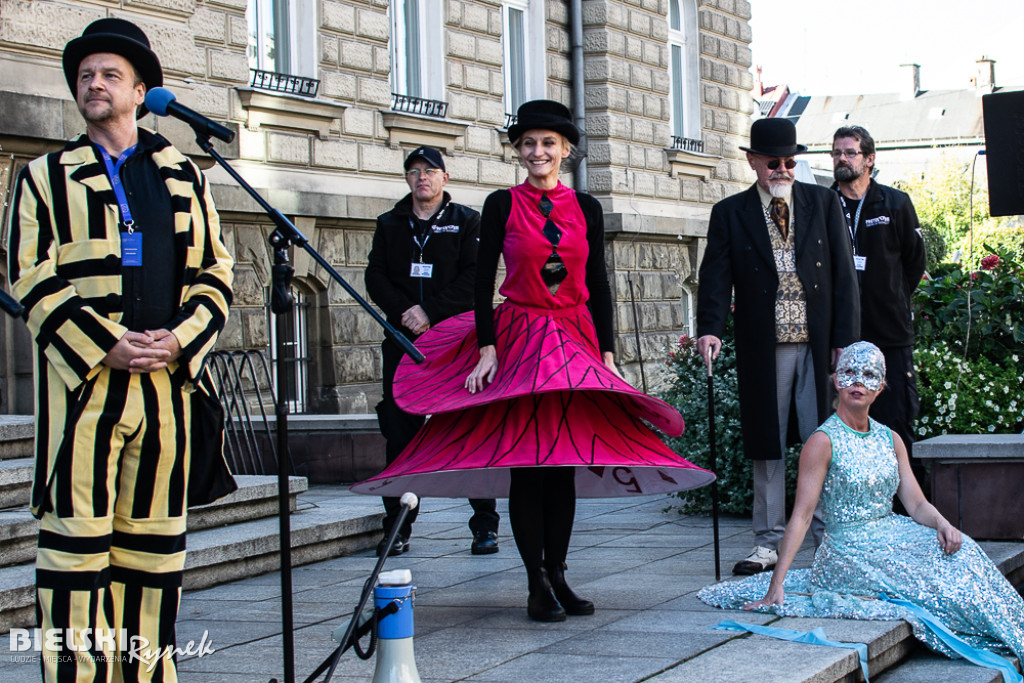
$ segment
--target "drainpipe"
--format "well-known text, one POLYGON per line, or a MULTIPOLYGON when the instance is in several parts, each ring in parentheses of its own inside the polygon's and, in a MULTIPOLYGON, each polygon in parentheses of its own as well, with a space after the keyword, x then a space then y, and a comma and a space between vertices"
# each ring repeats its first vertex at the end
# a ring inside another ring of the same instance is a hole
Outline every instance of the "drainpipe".
MULTIPOLYGON (((577 128, 582 132, 586 130, 585 119, 583 34, 582 0, 571 0, 569 7, 570 19, 571 48, 572 94, 572 108, 577 128)), ((574 186, 577 191, 586 192, 588 188, 586 157, 582 157, 574 173, 574 186)))

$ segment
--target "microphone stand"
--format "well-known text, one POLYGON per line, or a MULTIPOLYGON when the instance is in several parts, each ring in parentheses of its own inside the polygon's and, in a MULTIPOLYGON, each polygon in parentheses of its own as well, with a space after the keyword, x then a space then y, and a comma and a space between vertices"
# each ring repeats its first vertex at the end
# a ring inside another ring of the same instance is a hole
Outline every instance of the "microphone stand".
MULTIPOLYGON (((279 211, 262 198, 227 162, 214 148, 208 134, 196 130, 196 143, 208 154, 255 200, 274 223, 275 228, 268 240, 274 248, 271 309, 276 316, 275 321, 278 340, 284 338, 285 324, 284 315, 290 311, 294 303, 289 288, 294 269, 288 263, 287 249, 293 245, 300 246, 360 305, 365 309, 384 330, 386 335, 417 363, 424 361, 424 355, 399 331, 386 321, 309 243, 307 238, 279 211)), ((276 414, 278 467, 278 490, 280 538, 284 683, 294 683, 294 651, 289 490, 288 472, 285 467, 285 457, 289 454, 287 424, 288 406, 285 400, 281 365, 285 360, 280 358, 277 376, 276 414)))

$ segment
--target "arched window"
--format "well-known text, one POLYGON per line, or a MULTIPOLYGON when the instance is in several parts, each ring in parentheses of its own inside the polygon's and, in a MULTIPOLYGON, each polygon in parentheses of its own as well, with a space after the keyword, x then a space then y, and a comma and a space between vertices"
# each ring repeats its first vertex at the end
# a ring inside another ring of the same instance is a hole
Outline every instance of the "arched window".
POLYGON ((691 147, 682 140, 701 140, 699 81, 698 20, 696 0, 669 0, 668 34, 671 93, 671 126, 674 148, 691 147))

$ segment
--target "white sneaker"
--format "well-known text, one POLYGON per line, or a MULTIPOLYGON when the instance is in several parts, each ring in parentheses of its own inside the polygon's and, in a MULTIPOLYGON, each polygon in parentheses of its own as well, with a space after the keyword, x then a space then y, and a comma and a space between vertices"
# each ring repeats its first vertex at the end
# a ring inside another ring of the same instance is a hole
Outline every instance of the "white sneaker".
POLYGON ((739 562, 734 566, 733 573, 741 575, 751 575, 772 569, 776 566, 778 559, 778 555, 776 550, 756 545, 749 555, 743 560, 739 562))

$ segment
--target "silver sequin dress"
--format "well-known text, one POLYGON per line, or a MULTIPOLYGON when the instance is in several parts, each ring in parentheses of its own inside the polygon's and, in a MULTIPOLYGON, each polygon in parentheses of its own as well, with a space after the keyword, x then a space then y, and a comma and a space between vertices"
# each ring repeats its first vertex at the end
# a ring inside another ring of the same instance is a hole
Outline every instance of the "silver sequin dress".
MULTIPOLYGON (((892 512, 892 498, 899 485, 897 462, 890 429, 871 419, 868 433, 856 432, 833 415, 819 429, 832 440, 832 459, 823 486, 821 501, 826 533, 810 568, 790 570, 785 579, 785 604, 761 609, 785 616, 883 620, 907 619, 918 638, 934 650, 949 656, 955 656, 914 614, 902 607, 876 599, 863 599, 883 593, 922 606, 974 647, 1013 653, 1024 662, 1024 601, 972 539, 964 536, 961 550, 948 556, 939 547, 935 530, 892 512)), ((765 596, 771 574, 766 572, 740 581, 725 582, 703 588, 697 596, 709 605, 734 609, 765 596)))

